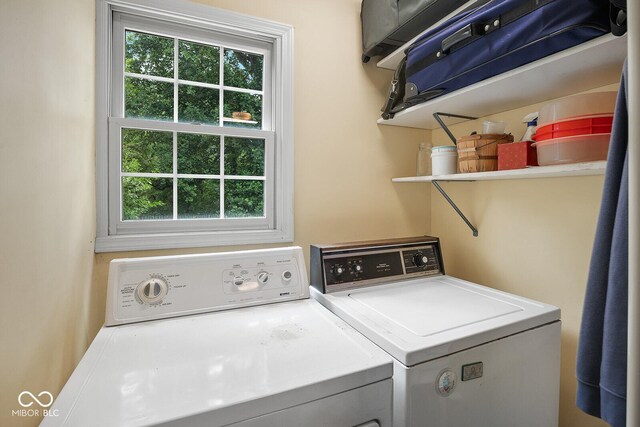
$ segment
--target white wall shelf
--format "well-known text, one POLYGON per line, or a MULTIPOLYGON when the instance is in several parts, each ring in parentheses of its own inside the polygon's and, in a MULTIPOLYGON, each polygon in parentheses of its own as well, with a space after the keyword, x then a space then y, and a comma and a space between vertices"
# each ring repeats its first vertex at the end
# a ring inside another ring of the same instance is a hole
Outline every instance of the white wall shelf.
POLYGON ((445 181, 460 181, 467 182, 471 181, 544 178, 569 177, 603 175, 606 169, 606 161, 598 161, 594 162, 590 162, 560 165, 531 167, 522 169, 472 173, 466 173, 432 176, 425 176, 394 178, 391 181, 401 183, 418 183, 431 182, 471 230, 474 237, 478 237, 478 230, 463 213, 440 185, 439 183, 445 181))
MULTIPOLYGON (((448 112, 462 115, 480 117, 511 110, 532 104, 619 82, 626 53, 627 38, 608 34, 589 41, 502 74, 493 77, 402 111, 389 120, 378 119, 378 124, 428 129, 435 129, 439 127, 432 115, 435 112, 448 112)), ((451 120, 451 125, 463 120, 451 120)))
POLYGON ((524 169, 507 170, 487 172, 467 173, 452 174, 450 175, 426 176, 402 177, 392 179, 393 182, 402 183, 416 183, 438 181, 473 181, 496 180, 528 179, 541 178, 569 177, 584 176, 603 175, 606 168, 606 161, 598 161, 594 162, 589 162, 561 165, 528 167, 524 169))

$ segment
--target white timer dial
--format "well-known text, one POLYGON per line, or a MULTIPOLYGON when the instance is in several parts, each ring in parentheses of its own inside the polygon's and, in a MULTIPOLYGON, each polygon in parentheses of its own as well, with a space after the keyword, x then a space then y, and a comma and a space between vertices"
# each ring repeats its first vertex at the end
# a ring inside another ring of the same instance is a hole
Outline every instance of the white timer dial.
POLYGON ((154 305, 162 302, 163 298, 167 295, 168 289, 168 283, 163 278, 153 277, 143 281, 137 286, 135 291, 138 301, 144 304, 154 305))

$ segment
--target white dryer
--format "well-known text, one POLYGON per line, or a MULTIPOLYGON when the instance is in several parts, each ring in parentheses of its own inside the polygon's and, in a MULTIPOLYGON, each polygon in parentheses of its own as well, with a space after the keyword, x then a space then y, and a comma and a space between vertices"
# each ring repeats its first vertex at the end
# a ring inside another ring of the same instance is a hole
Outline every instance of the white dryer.
POLYGON ((444 267, 438 238, 424 237, 331 245, 311 246, 311 272, 312 296, 388 353, 394 358, 394 387, 393 424, 397 427, 554 427, 558 422, 560 355, 560 310, 555 307, 444 275, 444 267))
POLYGON ((106 322, 44 419, 42 426, 227 426, 389 426, 391 422, 392 388, 392 359, 386 354, 311 298, 301 248, 294 247, 241 252, 113 260, 110 266, 106 322))

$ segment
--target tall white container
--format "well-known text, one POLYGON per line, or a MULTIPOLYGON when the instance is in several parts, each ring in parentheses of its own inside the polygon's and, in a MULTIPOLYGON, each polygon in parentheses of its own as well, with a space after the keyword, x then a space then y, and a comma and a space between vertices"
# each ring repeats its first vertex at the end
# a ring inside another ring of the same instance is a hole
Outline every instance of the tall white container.
POLYGON ((455 174, 457 170, 457 162, 458 156, 455 146, 436 146, 431 149, 432 171, 432 175, 438 175, 455 174))

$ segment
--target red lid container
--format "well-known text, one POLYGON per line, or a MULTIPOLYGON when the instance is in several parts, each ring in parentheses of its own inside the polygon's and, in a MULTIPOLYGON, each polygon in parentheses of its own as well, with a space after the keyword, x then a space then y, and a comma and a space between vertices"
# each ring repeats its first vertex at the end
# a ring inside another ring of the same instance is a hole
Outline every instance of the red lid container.
POLYGON ((610 133, 612 128, 613 114, 607 114, 603 115, 596 115, 575 119, 565 120, 554 122, 543 126, 539 126, 532 138, 536 141, 543 141, 558 138, 586 135, 610 133))

